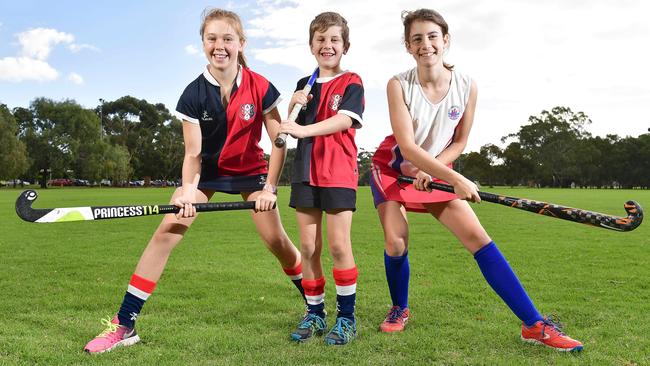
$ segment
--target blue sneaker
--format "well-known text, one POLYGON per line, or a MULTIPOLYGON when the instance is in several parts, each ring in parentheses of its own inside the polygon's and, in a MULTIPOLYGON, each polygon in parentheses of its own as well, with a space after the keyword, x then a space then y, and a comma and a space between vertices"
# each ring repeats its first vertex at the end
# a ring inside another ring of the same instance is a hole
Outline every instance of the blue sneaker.
POLYGON ((337 317, 336 323, 330 331, 325 338, 325 342, 330 345, 344 345, 350 343, 357 335, 357 330, 356 321, 348 318, 342 317, 337 317))
POLYGON ((308 313, 299 324, 294 332, 291 333, 292 340, 299 342, 304 342, 309 340, 315 335, 319 336, 323 335, 327 326, 325 316, 321 316, 317 314, 313 313, 308 313))

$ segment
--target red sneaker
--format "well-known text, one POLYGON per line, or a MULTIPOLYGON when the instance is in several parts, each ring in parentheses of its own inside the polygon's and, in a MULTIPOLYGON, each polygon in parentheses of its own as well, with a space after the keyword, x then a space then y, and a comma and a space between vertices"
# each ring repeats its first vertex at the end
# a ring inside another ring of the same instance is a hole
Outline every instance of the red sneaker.
POLYGON ((393 306, 388 313, 386 317, 379 327, 381 332, 391 333, 394 332, 399 332, 403 331, 410 316, 410 312, 408 308, 402 308, 398 306, 393 306))
POLYGON ((583 347, 582 343, 567 336, 561 330, 561 325, 558 318, 552 319, 549 317, 545 317, 544 319, 537 322, 529 327, 522 325, 521 339, 525 342, 547 346, 556 350, 565 352, 582 351, 583 347))

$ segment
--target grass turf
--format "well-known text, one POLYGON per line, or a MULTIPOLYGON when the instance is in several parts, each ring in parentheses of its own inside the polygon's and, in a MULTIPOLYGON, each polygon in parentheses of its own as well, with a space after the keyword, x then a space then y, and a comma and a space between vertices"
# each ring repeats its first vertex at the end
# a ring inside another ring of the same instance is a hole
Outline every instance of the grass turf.
MULTIPOLYGON (((512 266, 541 312, 561 315, 568 334, 586 344, 584 352, 573 356, 519 341, 519 322, 483 279, 473 259, 443 227, 428 215, 410 214, 411 309, 414 316, 403 334, 381 334, 376 330, 390 304, 383 268, 383 236, 367 186, 360 189, 352 231, 353 248, 359 272, 357 307, 360 337, 347 347, 328 347, 320 339, 304 344, 293 344, 288 337, 304 313, 299 295, 255 233, 248 211, 202 213, 171 257, 159 285, 146 304, 137 324, 142 343, 95 357, 82 352, 83 345, 103 329, 98 319, 116 312, 136 263, 161 217, 151 217, 53 224, 32 224, 21 221, 14 212, 14 202, 20 190, 0 189, 0 218, 4 225, 0 237, 0 314, 4 315, 0 332, 0 364, 110 364, 123 363, 167 365, 274 364, 316 365, 343 364, 393 365, 398 364, 574 364, 633 365, 650 364, 650 321, 647 317, 649 294, 650 231, 648 222, 630 233, 619 233, 537 215, 488 203, 473 206, 482 222, 512 266)), ((622 203, 633 198, 650 210, 650 191, 521 189, 496 188, 487 190, 623 216, 622 203)), ((34 208, 169 202, 170 189, 70 189, 42 189, 34 208)), ((281 188, 279 203, 286 231, 297 244, 298 237, 293 210, 287 207, 288 188, 281 188)), ((325 249, 322 259, 326 270, 326 306, 330 314, 329 325, 333 325, 335 290, 331 273, 332 261, 325 249)), ((239 196, 217 195, 214 200, 236 200, 239 196)))

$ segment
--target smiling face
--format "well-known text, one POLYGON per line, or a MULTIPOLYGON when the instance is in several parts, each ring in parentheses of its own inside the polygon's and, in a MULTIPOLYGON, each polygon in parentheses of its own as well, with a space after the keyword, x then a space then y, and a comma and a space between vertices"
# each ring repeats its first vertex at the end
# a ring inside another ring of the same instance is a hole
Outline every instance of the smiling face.
POLYGON ((340 64, 341 57, 347 52, 347 49, 342 34, 342 26, 330 26, 324 32, 316 31, 314 33, 310 43, 311 51, 318 63, 321 72, 320 76, 331 76, 340 72, 341 71, 340 64))
POLYGON ((225 19, 214 19, 206 22, 203 34, 203 47, 204 53, 209 62, 211 68, 221 71, 225 71, 231 68, 237 69, 238 65, 238 56, 243 50, 245 42, 240 38, 236 29, 225 19))
POLYGON ((449 46, 449 35, 444 33, 439 25, 431 21, 417 20, 411 24, 408 38, 406 40, 406 46, 408 51, 414 58, 418 65, 427 66, 432 66, 438 64, 443 67, 443 57, 445 49, 449 46))

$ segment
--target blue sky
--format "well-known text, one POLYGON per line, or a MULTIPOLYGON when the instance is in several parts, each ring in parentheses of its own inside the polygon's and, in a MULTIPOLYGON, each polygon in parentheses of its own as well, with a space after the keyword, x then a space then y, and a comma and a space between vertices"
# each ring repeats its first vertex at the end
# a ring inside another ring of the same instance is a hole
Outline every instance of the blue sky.
MULTIPOLYGON (((296 1, 292 0, 222 1, 208 3, 197 1, 124 1, 96 2, 65 0, 55 2, 22 0, 0 2, 0 102, 11 107, 28 106, 30 101, 41 96, 57 100, 72 99, 89 108, 97 107, 99 98, 111 100, 127 95, 163 103, 172 111, 183 88, 201 72, 205 64, 198 33, 201 12, 207 6, 223 7, 235 11, 242 17, 249 41, 245 51, 251 67, 271 80, 288 101, 297 80, 314 68, 314 62, 307 45, 308 24, 319 12, 331 10, 339 12, 347 18, 351 29, 351 49, 341 65, 361 75, 366 89, 366 109, 363 128, 356 135, 359 146, 372 151, 390 131, 385 96, 385 84, 391 76, 414 66, 401 43, 400 10, 431 6, 431 2, 406 0, 387 3, 367 0, 296 1)), ((587 129, 596 135, 615 134, 637 136, 650 128, 650 59, 645 50, 650 42, 650 27, 646 20, 650 7, 644 1, 624 0, 615 2, 602 0, 583 1, 441 0, 435 4, 450 24, 451 48, 447 58, 457 69, 473 76, 479 87, 479 103, 468 150, 476 150, 485 143, 499 143, 500 137, 516 131, 531 116, 560 104, 588 114, 594 123, 587 129)), ((280 111, 285 116, 287 104, 281 104, 280 111)))

